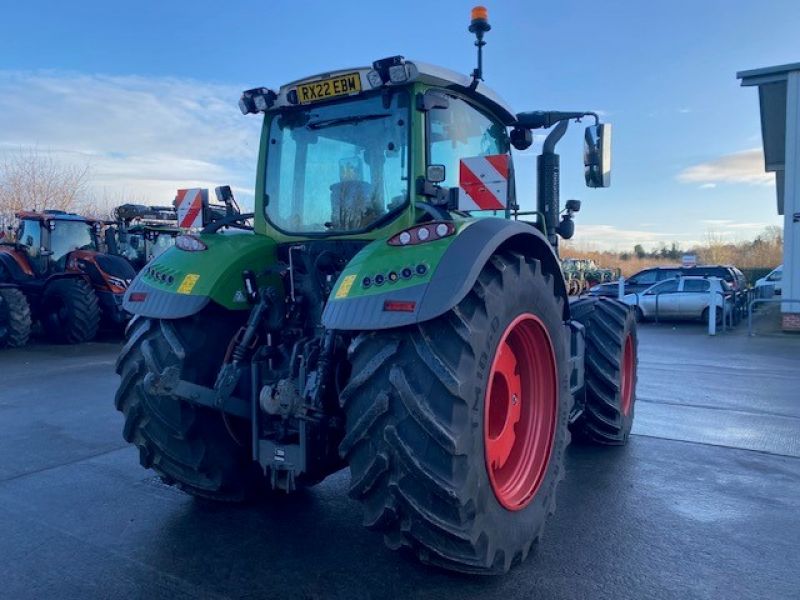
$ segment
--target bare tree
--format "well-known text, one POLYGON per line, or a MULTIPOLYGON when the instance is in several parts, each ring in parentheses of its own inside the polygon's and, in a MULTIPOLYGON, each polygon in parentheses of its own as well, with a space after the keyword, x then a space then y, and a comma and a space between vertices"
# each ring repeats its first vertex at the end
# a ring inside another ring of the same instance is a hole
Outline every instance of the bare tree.
POLYGON ((21 210, 32 210, 41 211, 45 209, 70 210, 75 207, 81 194, 85 192, 88 182, 88 165, 65 164, 57 161, 48 153, 41 153, 35 148, 26 148, 0 159, 0 214, 8 217, 21 210))

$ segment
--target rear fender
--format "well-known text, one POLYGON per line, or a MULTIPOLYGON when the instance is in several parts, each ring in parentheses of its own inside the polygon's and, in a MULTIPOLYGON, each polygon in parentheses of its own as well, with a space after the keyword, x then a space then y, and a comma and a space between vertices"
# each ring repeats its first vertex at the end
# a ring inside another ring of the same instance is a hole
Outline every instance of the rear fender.
POLYGON ((0 244, 0 276, 4 270, 13 281, 21 281, 32 278, 35 276, 26 256, 23 252, 16 249, 14 245, 10 244, 0 244))
POLYGON ((135 276, 135 271, 127 259, 120 256, 105 254, 91 250, 77 250, 70 253, 66 263, 68 272, 78 272, 86 274, 96 291, 122 295, 135 276))
POLYGON ((566 289, 558 260, 551 246, 540 232, 528 223, 496 218, 482 218, 457 222, 456 235, 432 242, 411 246, 389 246, 385 240, 376 241, 363 249, 348 265, 339 278, 323 314, 323 324, 326 328, 344 330, 370 330, 394 328, 428 321, 445 313, 461 301, 473 286, 481 270, 492 255, 505 249, 511 249, 541 261, 544 271, 553 277, 556 294, 564 299, 563 318, 569 320, 569 306, 566 289), (388 303, 398 303, 404 310, 387 310, 388 303), (403 277, 401 271, 408 267, 415 272, 411 277, 403 277), (375 284, 375 275, 382 275, 386 281, 380 285, 375 284), (389 280, 392 273, 399 275, 396 282, 389 280))
POLYGON ((212 302, 230 310, 250 310, 243 287, 242 272, 249 269, 257 274, 259 285, 282 285, 278 273, 265 273, 266 269, 277 262, 275 242, 266 236, 249 234, 226 235, 222 234, 196 235, 207 247, 205 251, 188 252, 175 247, 170 248, 146 265, 134 279, 126 292, 123 304, 124 309, 130 313, 150 318, 171 319, 181 318, 196 314, 212 302))

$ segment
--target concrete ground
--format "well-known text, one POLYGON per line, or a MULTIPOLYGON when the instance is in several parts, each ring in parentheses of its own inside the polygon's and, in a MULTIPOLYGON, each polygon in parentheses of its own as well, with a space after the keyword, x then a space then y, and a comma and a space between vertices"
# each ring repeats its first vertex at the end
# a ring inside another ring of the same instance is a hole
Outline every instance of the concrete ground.
POLYGON ((65 348, 40 345, 0 353, 0 597, 7 598, 474 598, 800 598, 800 335, 749 339, 742 331, 709 339, 700 326, 643 325, 640 337, 640 373, 635 434, 627 448, 600 449, 572 446, 567 457, 568 476, 559 491, 559 505, 537 554, 503 578, 461 577, 426 568, 405 556, 385 549, 379 536, 360 528, 360 507, 346 497, 347 472, 338 473, 314 489, 274 505, 254 507, 214 506, 193 500, 166 486, 139 466, 137 452, 121 440, 122 417, 111 405, 118 378, 112 373, 117 343, 97 343, 65 348))

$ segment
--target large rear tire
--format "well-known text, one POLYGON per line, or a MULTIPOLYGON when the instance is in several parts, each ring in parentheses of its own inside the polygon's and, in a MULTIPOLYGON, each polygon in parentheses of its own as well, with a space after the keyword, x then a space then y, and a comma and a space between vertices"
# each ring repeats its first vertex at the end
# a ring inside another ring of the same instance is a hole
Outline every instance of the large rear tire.
POLYGON ((24 346, 28 341, 31 330, 31 318, 30 307, 24 294, 20 289, 13 288, 0 288, 0 347, 7 347, 14 348, 24 346))
POLYGON ((142 466, 153 469, 167 483, 195 496, 220 501, 245 501, 263 489, 263 477, 259 467, 251 461, 249 424, 229 416, 227 428, 220 412, 191 404, 180 398, 160 392, 153 384, 166 369, 177 369, 182 379, 211 387, 222 362, 224 353, 235 330, 224 326, 220 318, 212 325, 205 319, 194 317, 175 321, 138 318, 129 327, 126 343, 118 359, 116 369, 122 379, 115 398, 115 405, 125 416, 123 438, 138 447, 142 466), (228 432, 228 426, 239 442, 228 432))
POLYGON ((571 316, 585 327, 586 342, 585 361, 585 404, 583 413, 572 427, 574 435, 583 441, 607 445, 622 445, 627 443, 634 417, 638 359, 638 342, 635 312, 627 305, 614 298, 582 298, 571 304, 571 316))
POLYGON ((77 344, 93 340, 97 336, 100 320, 100 310, 97 298, 91 285, 82 278, 72 277, 53 281, 46 288, 42 298, 42 323, 48 337, 58 343, 77 344))
POLYGON ((433 321, 397 330, 360 334, 350 348, 353 376, 340 397, 346 413, 347 433, 339 448, 351 468, 350 495, 363 503, 365 526, 383 533, 389 548, 409 547, 422 561, 460 572, 501 573, 525 558, 541 534, 547 516, 554 511, 556 486, 563 475, 563 453, 569 441, 567 422, 571 404, 566 337, 562 317, 563 301, 554 290, 555 273, 542 273, 541 262, 506 251, 489 259, 469 294, 456 307, 433 321))

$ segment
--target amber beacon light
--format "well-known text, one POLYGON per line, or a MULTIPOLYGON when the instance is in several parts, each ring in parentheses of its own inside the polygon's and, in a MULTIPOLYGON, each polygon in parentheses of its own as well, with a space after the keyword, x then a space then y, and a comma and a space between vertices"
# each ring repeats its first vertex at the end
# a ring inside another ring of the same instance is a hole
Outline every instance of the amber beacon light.
MULTIPOLYGON (((486 25, 488 25, 488 11, 486 7, 482 6, 475 6, 471 11, 471 27, 475 26, 476 22, 482 22, 486 25)), ((472 31, 472 29, 469 30, 472 31)))
POLYGON ((472 74, 473 80, 473 87, 477 86, 478 81, 483 80, 482 65, 482 49, 486 43, 483 38, 485 33, 489 31, 491 27, 488 21, 488 10, 483 6, 475 6, 471 12, 471 21, 468 30, 476 35, 475 45, 478 49, 478 63, 472 74))

